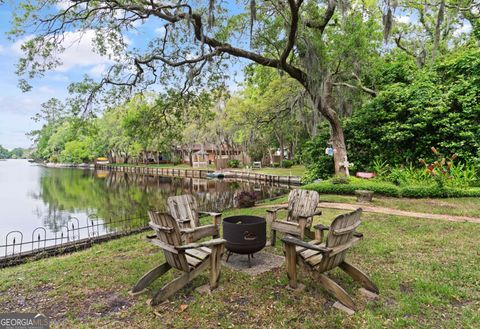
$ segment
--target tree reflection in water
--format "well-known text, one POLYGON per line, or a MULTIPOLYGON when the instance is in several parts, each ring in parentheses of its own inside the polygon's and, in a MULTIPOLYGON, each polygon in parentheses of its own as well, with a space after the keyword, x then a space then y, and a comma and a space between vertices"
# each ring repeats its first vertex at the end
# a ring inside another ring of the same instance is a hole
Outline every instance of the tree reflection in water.
POLYGON ((255 191, 260 199, 272 198, 287 192, 284 188, 274 187, 247 182, 231 182, 193 178, 173 177, 165 177, 117 172, 67 169, 63 170, 48 170, 40 177, 40 190, 34 197, 41 200, 47 205, 46 209, 38 214, 47 228, 53 232, 57 232, 68 224, 71 215, 80 214, 87 216, 97 217, 107 222, 113 222, 126 218, 145 218, 147 209, 166 210, 166 201, 169 196, 183 194, 193 194, 202 210, 211 211, 221 211, 234 206, 234 195, 238 190, 255 191))

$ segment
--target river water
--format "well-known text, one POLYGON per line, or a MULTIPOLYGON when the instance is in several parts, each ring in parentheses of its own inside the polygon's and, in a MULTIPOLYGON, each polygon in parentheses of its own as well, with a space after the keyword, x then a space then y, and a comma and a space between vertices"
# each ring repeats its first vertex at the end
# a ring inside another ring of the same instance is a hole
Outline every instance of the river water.
MULTIPOLYGON (((270 198, 286 193, 285 189, 250 183, 174 177, 157 177, 144 175, 92 170, 47 168, 29 163, 23 160, 0 161, 0 246, 11 243, 12 238, 20 233, 11 234, 6 244, 7 235, 11 230, 23 233, 23 242, 38 238, 45 239, 59 234, 67 227, 75 226, 85 227, 94 222, 113 222, 124 219, 146 218, 146 210, 151 209, 166 210, 166 201, 169 196, 183 194, 194 194, 202 211, 220 211, 233 207, 235 191, 255 191, 260 199, 270 198), (38 227, 44 227, 34 231, 38 227)), ((113 223, 110 227, 97 228, 97 234, 105 233, 116 228, 113 223)), ((5 250, 0 250, 0 257, 4 255, 5 250)), ((18 236, 16 244, 22 238, 18 236)))

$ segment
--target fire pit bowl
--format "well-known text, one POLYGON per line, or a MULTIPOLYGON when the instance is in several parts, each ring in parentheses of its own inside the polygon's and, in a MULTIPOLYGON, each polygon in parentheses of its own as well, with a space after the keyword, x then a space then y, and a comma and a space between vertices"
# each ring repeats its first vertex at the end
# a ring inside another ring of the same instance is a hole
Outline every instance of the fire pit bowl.
POLYGON ((266 243, 266 223, 265 218, 254 216, 231 216, 223 219, 223 237, 226 241, 226 248, 229 252, 227 258, 227 262, 231 253, 244 254, 248 254, 249 263, 250 265, 250 256, 264 248, 266 243))

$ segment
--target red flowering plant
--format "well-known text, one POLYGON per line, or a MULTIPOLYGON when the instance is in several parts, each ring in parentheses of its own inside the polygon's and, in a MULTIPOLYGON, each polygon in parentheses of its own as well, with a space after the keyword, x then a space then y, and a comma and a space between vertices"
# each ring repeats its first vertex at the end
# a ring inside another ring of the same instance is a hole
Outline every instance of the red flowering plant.
POLYGON ((438 159, 432 163, 428 163, 423 159, 419 159, 419 162, 425 165, 427 175, 428 174, 432 176, 437 184, 440 188, 444 188, 446 180, 453 178, 452 173, 453 162, 457 158, 457 154, 454 154, 449 157, 444 157, 435 147, 431 147, 432 152, 438 159))

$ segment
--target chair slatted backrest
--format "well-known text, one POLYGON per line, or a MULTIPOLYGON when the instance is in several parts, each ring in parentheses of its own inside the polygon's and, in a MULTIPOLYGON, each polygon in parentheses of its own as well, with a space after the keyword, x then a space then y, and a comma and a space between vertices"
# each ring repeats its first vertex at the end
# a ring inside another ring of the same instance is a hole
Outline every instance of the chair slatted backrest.
MULTIPOLYGON (((300 217, 306 217, 315 212, 319 202, 319 195, 316 191, 312 191, 299 189, 294 189, 289 193, 288 200, 288 210, 287 221, 298 222, 300 217)), ((312 221, 312 217, 307 217, 307 228, 310 228, 312 221)))
POLYGON ((156 211, 148 211, 149 217, 152 223, 161 227, 161 230, 152 226, 156 232, 158 240, 167 246, 162 248, 167 262, 173 267, 182 271, 189 272, 189 266, 185 254, 181 253, 177 254, 168 250, 169 249, 173 249, 177 246, 182 245, 180 230, 177 221, 169 214, 156 211))
MULTIPOLYGON (((326 243, 326 247, 333 248, 352 243, 354 239, 359 240, 354 235, 356 229, 361 223, 361 217, 362 209, 360 208, 355 211, 337 216, 333 221, 330 227, 326 243)), ((344 250, 334 255, 324 257, 320 265, 323 271, 327 271, 334 268, 344 261, 349 248, 349 247, 344 250)))
POLYGON ((172 196, 167 199, 167 202, 169 209, 170 214, 178 221, 181 229, 188 228, 195 228, 200 226, 198 214, 198 208, 196 200, 192 195, 180 195, 178 196, 172 196), (191 221, 182 221, 187 219, 191 221))

